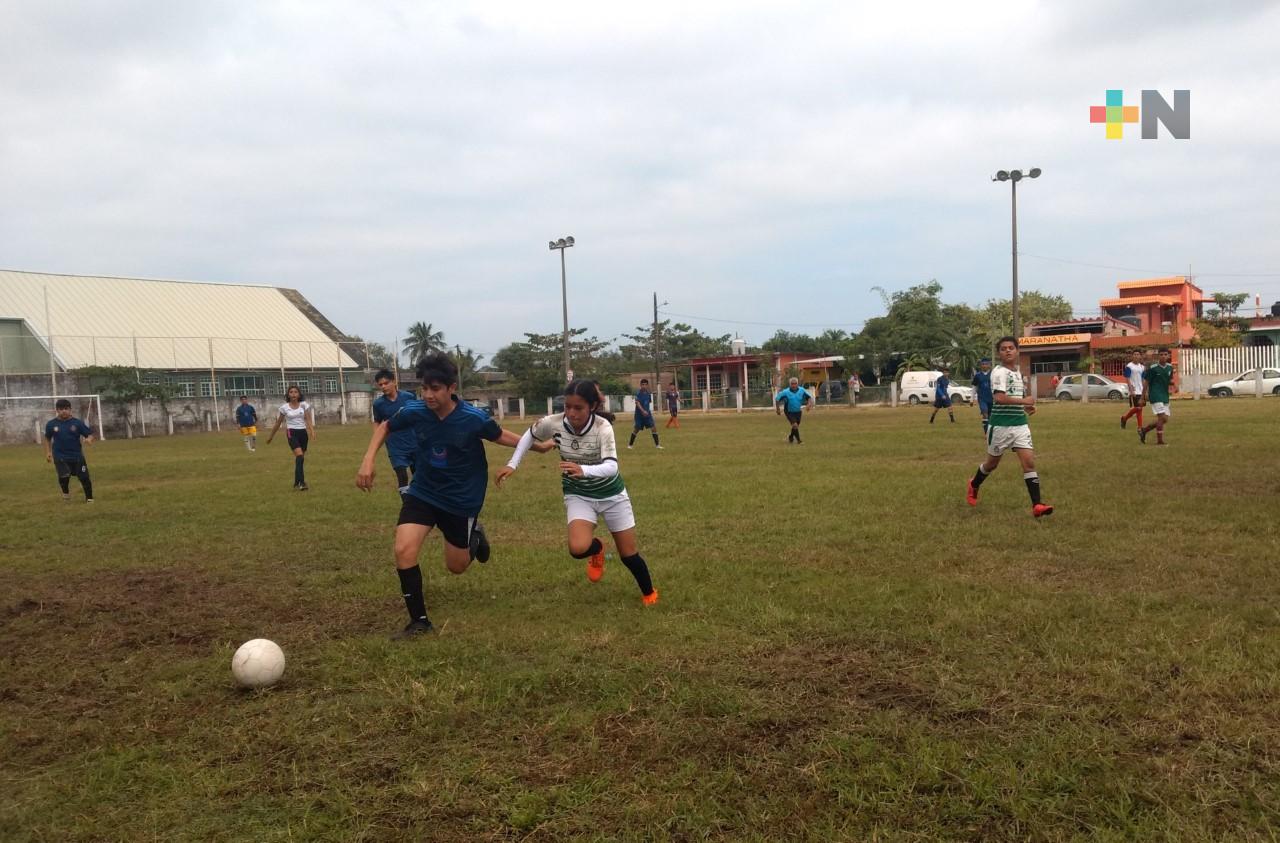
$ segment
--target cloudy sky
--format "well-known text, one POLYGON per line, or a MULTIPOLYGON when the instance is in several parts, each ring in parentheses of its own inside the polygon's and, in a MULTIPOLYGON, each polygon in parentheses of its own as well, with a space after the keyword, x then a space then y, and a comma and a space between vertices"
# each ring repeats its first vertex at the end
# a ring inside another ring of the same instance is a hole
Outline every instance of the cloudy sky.
POLYGON ((883 307, 872 286, 895 290, 936 277, 948 300, 975 303, 1009 293, 1010 187, 989 181, 996 169, 1041 166, 1045 174, 1019 191, 1022 286, 1065 294, 1083 315, 1123 279, 1192 270, 1204 286, 1280 300, 1280 170, 1275 153, 1280 137, 1280 3, 880 3, 651 3, 201 2, 0 2, 0 187, 0 268, 283 285, 299 289, 344 330, 388 343, 412 320, 432 321, 452 341, 490 354, 525 331, 553 332, 561 328, 559 263, 547 240, 573 234, 579 244, 568 253, 570 323, 611 338, 651 318, 652 294, 701 329, 763 341, 777 328, 854 330, 883 307), (1141 140, 1134 126, 1113 142, 1087 116, 1112 87, 1136 105, 1143 89, 1192 91, 1191 140, 1141 140))

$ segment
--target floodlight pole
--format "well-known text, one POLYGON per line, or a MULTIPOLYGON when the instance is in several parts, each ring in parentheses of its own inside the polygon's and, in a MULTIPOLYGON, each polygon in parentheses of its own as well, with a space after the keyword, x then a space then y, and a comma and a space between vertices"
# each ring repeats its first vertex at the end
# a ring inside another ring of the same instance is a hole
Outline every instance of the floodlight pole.
POLYGON ((1021 338, 1021 328, 1018 274, 1016 191, 1017 182, 1025 177, 1038 178, 1042 172, 1040 168, 1031 168, 1027 173, 1017 170, 1006 171, 1001 170, 991 179, 995 181, 1010 181, 1012 191, 1012 214, 1011 218, 1012 244, 1012 290, 1011 301, 1012 333, 1015 338, 1021 338))
POLYGON ((570 380, 571 365, 569 347, 569 334, 567 310, 567 288, 565 254, 565 249, 573 246, 575 242, 572 236, 549 242, 549 249, 560 251, 562 275, 563 343, 563 362, 566 383, 570 380))

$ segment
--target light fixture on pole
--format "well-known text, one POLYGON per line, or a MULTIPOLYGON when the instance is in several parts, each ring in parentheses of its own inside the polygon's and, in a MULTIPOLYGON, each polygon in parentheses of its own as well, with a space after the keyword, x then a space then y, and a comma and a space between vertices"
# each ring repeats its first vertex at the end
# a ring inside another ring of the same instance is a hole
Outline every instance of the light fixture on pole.
POLYGON ((1001 170, 996 173, 991 181, 1010 181, 1012 190, 1012 295, 1011 299, 1012 319, 1012 334, 1018 339, 1021 335, 1021 327, 1019 307, 1018 269, 1016 201, 1016 184, 1025 177, 1032 178, 1038 178, 1042 172, 1040 168, 1032 168, 1025 173, 1016 169, 1009 171, 1001 170))
POLYGON ((557 240, 549 241, 549 250, 560 250, 562 274, 563 339, 563 363, 566 382, 572 379, 572 375, 569 350, 569 335, 567 309, 567 289, 564 250, 575 245, 575 240, 571 235, 557 240))

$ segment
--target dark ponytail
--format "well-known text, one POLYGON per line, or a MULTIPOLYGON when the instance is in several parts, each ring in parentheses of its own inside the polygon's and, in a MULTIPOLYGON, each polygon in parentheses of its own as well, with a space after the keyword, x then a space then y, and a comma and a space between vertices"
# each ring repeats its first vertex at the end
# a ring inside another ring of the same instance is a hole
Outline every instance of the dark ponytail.
POLYGON ((581 379, 575 379, 567 385, 564 394, 566 396, 575 396, 581 398, 586 402, 592 413, 612 423, 617 417, 604 409, 604 402, 603 391, 599 383, 593 380, 581 379))

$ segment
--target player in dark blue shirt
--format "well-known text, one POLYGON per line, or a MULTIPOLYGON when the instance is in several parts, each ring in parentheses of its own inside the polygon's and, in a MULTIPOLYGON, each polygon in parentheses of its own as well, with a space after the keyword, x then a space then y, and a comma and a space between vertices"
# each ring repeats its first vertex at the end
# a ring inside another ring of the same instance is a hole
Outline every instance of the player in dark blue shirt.
POLYGON ((257 430, 256 426, 257 416, 256 409, 249 402, 247 396, 242 395, 238 398, 240 402, 235 411, 235 416, 246 447, 251 452, 256 452, 256 436, 257 430))
POLYGON ((82 485, 86 502, 93 502, 92 484, 84 458, 81 439, 90 444, 95 436, 94 428, 73 416, 70 400, 60 399, 55 403, 56 417, 47 422, 44 433, 45 441, 46 461, 55 464, 64 502, 70 499, 70 478, 75 475, 82 485))
MULTIPOLYGON (((417 440, 412 429, 405 428, 389 434, 386 443, 387 451, 402 497, 408 490, 417 452, 417 440)), ((396 375, 385 368, 375 374, 374 381, 383 394, 372 403, 373 426, 389 420, 415 399, 411 393, 399 390, 396 375)))
POLYGON ((952 407, 952 401, 949 393, 950 381, 947 369, 943 369, 940 375, 935 382, 934 410, 929 419, 930 424, 934 423, 934 419, 940 409, 946 409, 952 423, 956 423, 952 407))
POLYGON ((650 429, 656 448, 662 449, 656 427, 652 411, 652 395, 647 377, 640 380, 640 388, 635 396, 634 425, 627 448, 632 448, 638 434, 645 429, 650 429))
POLYGON ((983 357, 979 363, 979 369, 974 373, 972 384, 975 389, 975 395, 981 417, 984 433, 988 431, 988 423, 993 401, 993 396, 991 382, 991 359, 983 357))
POLYGON ((457 398, 457 366, 445 355, 438 352, 425 356, 416 366, 424 400, 412 400, 387 421, 376 426, 356 479, 357 487, 367 492, 373 487, 376 453, 394 432, 411 430, 418 446, 414 475, 405 493, 395 535, 395 561, 410 622, 394 638, 409 638, 433 631, 426 612, 421 572, 417 559, 423 543, 433 528, 438 529, 445 541, 445 567, 455 575, 465 572, 473 559, 486 563, 492 551, 477 520, 487 492, 488 472, 484 444, 486 440, 514 448, 521 437, 498 426, 490 416, 457 398))

